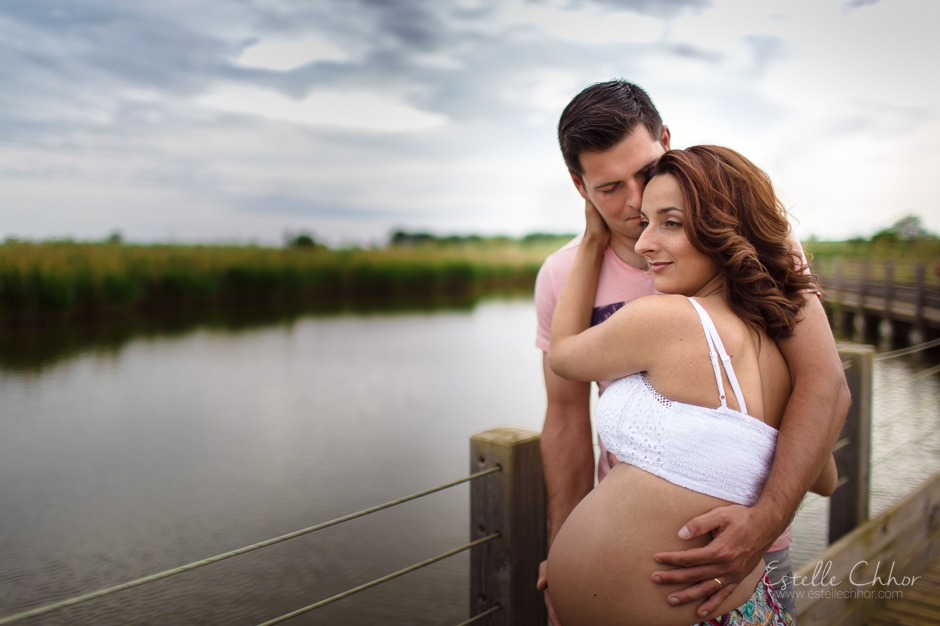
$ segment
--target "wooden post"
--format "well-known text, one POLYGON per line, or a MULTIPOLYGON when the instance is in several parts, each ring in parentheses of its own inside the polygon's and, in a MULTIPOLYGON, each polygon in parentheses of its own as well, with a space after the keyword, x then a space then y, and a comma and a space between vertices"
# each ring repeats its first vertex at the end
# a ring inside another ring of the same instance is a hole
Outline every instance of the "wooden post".
POLYGON ((868 262, 864 260, 859 262, 858 295, 856 314, 856 331, 860 331, 867 332, 866 318, 865 313, 865 303, 867 287, 868 271, 868 262))
POLYGON ((471 541, 496 532, 501 534, 500 538, 471 549, 470 618, 498 604, 503 608, 476 623, 489 626, 545 626, 547 615, 542 595, 536 588, 538 566, 547 557, 547 538, 546 496, 540 453, 540 432, 511 427, 500 427, 472 435, 471 440, 471 473, 499 465, 503 470, 471 482, 471 541))
POLYGON ((831 297, 835 301, 841 304, 842 300, 843 282, 843 260, 841 257, 834 260, 833 272, 834 276, 833 280, 834 292, 831 297))
POLYGON ((894 266, 891 260, 885 262, 884 271, 884 288, 885 292, 884 297, 884 319, 891 320, 891 309, 893 298, 893 275, 894 266))
POLYGON ((893 329, 891 324, 892 318, 893 284, 894 266, 892 261, 889 260, 884 263, 884 291, 882 319, 879 325, 879 331, 883 337, 893 337, 893 329))
POLYGON ((916 339, 915 343, 923 342, 924 332, 925 282, 925 268, 923 262, 918 262, 915 266, 915 304, 914 323, 912 333, 912 338, 916 339))
POLYGON ((838 347, 852 398, 852 403, 842 429, 835 451, 835 456, 839 477, 839 486, 830 498, 829 543, 834 542, 857 526, 868 520, 869 508, 872 388, 874 347, 866 345, 840 343, 838 347))

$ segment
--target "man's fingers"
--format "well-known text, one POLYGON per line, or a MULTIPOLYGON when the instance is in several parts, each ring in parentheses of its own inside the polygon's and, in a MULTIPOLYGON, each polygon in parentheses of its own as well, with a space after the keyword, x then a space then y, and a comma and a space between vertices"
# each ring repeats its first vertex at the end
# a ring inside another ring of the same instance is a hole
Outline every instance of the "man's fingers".
POLYGON ((717 585, 714 580, 704 580, 693 586, 678 592, 673 593, 668 596, 667 600, 670 605, 676 606, 699 600, 706 598, 717 590, 717 585))
POLYGON ((698 516, 689 521, 679 530, 678 535, 681 539, 689 539, 701 536, 718 529, 724 526, 726 522, 723 509, 729 507, 719 507, 717 508, 698 516))
POLYGON ((701 605, 697 610, 697 614, 701 617, 704 617, 714 612, 734 590, 738 583, 729 583, 731 584, 726 584, 717 592, 711 595, 706 602, 701 605))
POLYGON ((670 604, 676 606, 708 598, 697 610, 697 615, 702 616, 708 615, 717 609, 736 587, 738 583, 723 584, 720 588, 715 579, 706 579, 689 588, 670 594, 667 599, 670 604))
MULTIPOLYGON (((681 569, 654 572, 652 575, 652 580, 657 583, 666 584, 680 584, 697 583, 700 581, 712 580, 712 587, 718 587, 712 579, 719 578, 724 582, 727 578, 722 566, 715 565, 697 567, 681 569)), ((711 589, 710 593, 717 589, 711 589)))
POLYGON ((683 567, 688 567, 718 563, 723 560, 719 558, 718 549, 714 546, 710 544, 699 548, 695 548, 687 550, 675 552, 662 552, 653 554, 654 560, 658 563, 678 566, 683 567))

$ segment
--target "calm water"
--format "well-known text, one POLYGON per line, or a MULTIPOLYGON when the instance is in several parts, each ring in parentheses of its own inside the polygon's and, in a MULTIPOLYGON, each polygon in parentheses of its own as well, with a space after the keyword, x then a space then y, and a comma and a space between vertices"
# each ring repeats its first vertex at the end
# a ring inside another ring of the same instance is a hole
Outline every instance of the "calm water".
MULTIPOLYGON (((306 317, 263 323, 215 322, 178 328, 98 329, 83 339, 55 330, 0 337, 0 565, 0 615, 135 578, 310 525, 467 474, 468 435, 502 423, 540 429, 544 408, 539 352, 533 347, 535 318, 532 301, 484 302, 471 310, 306 317)), ((31 624, 256 624, 467 542, 469 488, 462 486, 422 500, 148 586, 34 619, 31 624)), ((877 513, 940 467, 939 377, 935 376, 875 394, 873 513, 877 513), (896 463, 877 463, 880 455, 900 448, 896 463)), ((294 620, 290 624, 455 624, 467 618, 468 556, 463 554, 294 620)), ((795 561, 805 561, 824 547, 826 500, 809 497, 796 522, 795 561)), ((923 355, 878 363, 875 388, 910 380, 913 373, 938 362, 937 356, 923 355)))

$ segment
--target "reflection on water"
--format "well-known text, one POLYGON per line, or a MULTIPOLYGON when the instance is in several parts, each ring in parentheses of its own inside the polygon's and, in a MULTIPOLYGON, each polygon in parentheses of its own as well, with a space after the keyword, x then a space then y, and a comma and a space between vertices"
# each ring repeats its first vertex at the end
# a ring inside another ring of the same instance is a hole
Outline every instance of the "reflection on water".
MULTIPOLYGON (((39 370, 5 371, 0 377, 0 539, 0 605, 6 613, 130 579, 275 536, 467 474, 469 434, 504 423, 539 428, 544 410, 539 354, 534 344, 535 318, 531 302, 489 302, 467 311, 311 317, 241 331, 215 325, 176 335, 156 332, 127 339, 113 350, 86 349, 39 370)), ((464 543, 469 538, 467 485, 413 503, 148 586, 32 620, 36 624, 258 623, 464 543)), ((296 620, 297 624, 456 623, 467 618, 468 557, 461 555, 296 620)))
POLYGON ((470 310, 480 300, 474 296, 370 301, 366 300, 286 303, 263 303, 256 306, 239 305, 234 307, 146 312, 77 324, 58 323, 42 327, 0 327, 0 373, 7 371, 38 371, 47 366, 89 350, 105 353, 116 350, 133 338, 181 336, 198 328, 232 331, 249 330, 293 321, 302 317, 319 316, 334 316, 345 313, 362 314, 404 314, 415 312, 470 310))
MULTIPOLYGON (((461 310, 312 315, 295 312, 273 318, 267 313, 124 321, 80 330, 4 331, 0 337, 0 606, 5 614, 138 577, 288 532, 467 474, 469 434, 504 423, 540 429, 544 408, 539 352, 534 348, 535 316, 531 301, 490 301, 461 310)), ((464 543, 469 538, 467 485, 381 513, 154 584, 35 619, 32 624, 106 624, 259 623, 464 543)), ((940 467, 938 376, 876 392, 872 513, 876 514, 940 467), (900 449, 894 462, 878 463, 881 454, 900 449)), ((468 556, 463 554, 293 620, 291 624, 456 624, 468 616, 468 556)), ((794 561, 804 562, 824 547, 827 500, 809 497, 795 524, 794 561)), ((935 351, 876 364, 875 388, 895 385, 940 359, 935 351)))

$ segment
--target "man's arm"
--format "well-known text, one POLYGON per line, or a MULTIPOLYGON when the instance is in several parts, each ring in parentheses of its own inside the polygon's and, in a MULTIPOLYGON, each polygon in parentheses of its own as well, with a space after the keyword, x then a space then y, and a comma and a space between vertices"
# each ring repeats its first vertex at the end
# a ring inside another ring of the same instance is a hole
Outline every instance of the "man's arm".
POLYGON ((790 522, 804 496, 828 461, 851 400, 841 363, 823 307, 815 294, 806 294, 803 318, 797 325, 793 336, 777 342, 789 365, 793 388, 779 431, 773 464, 759 500, 751 507, 732 505, 721 507, 692 520, 679 532, 680 537, 686 539, 714 532, 714 539, 703 548, 653 555, 657 562, 681 567, 674 570, 654 572, 653 581, 665 583, 699 583, 669 596, 670 603, 682 604, 711 596, 699 609, 700 616, 713 611, 758 563, 763 555, 790 522), (721 588, 715 581, 720 578, 721 588))
MULTIPOLYGON (((573 509, 594 487, 594 459, 590 418, 590 383, 566 380, 553 373, 548 364, 547 354, 543 352, 542 364, 547 394, 547 407, 541 440, 541 455, 548 499, 549 531, 549 546, 573 509)), ((547 573, 546 562, 542 562, 539 569, 537 588, 544 591, 544 598, 552 623, 558 626, 559 622, 554 612, 547 586, 547 573)))
POLYGON ((591 490, 594 483, 594 458, 590 417, 590 383, 566 380, 554 374, 548 365, 547 355, 543 352, 543 370, 547 394, 547 407, 541 440, 541 454, 548 498, 548 510, 550 529, 549 546, 570 513, 591 490))

